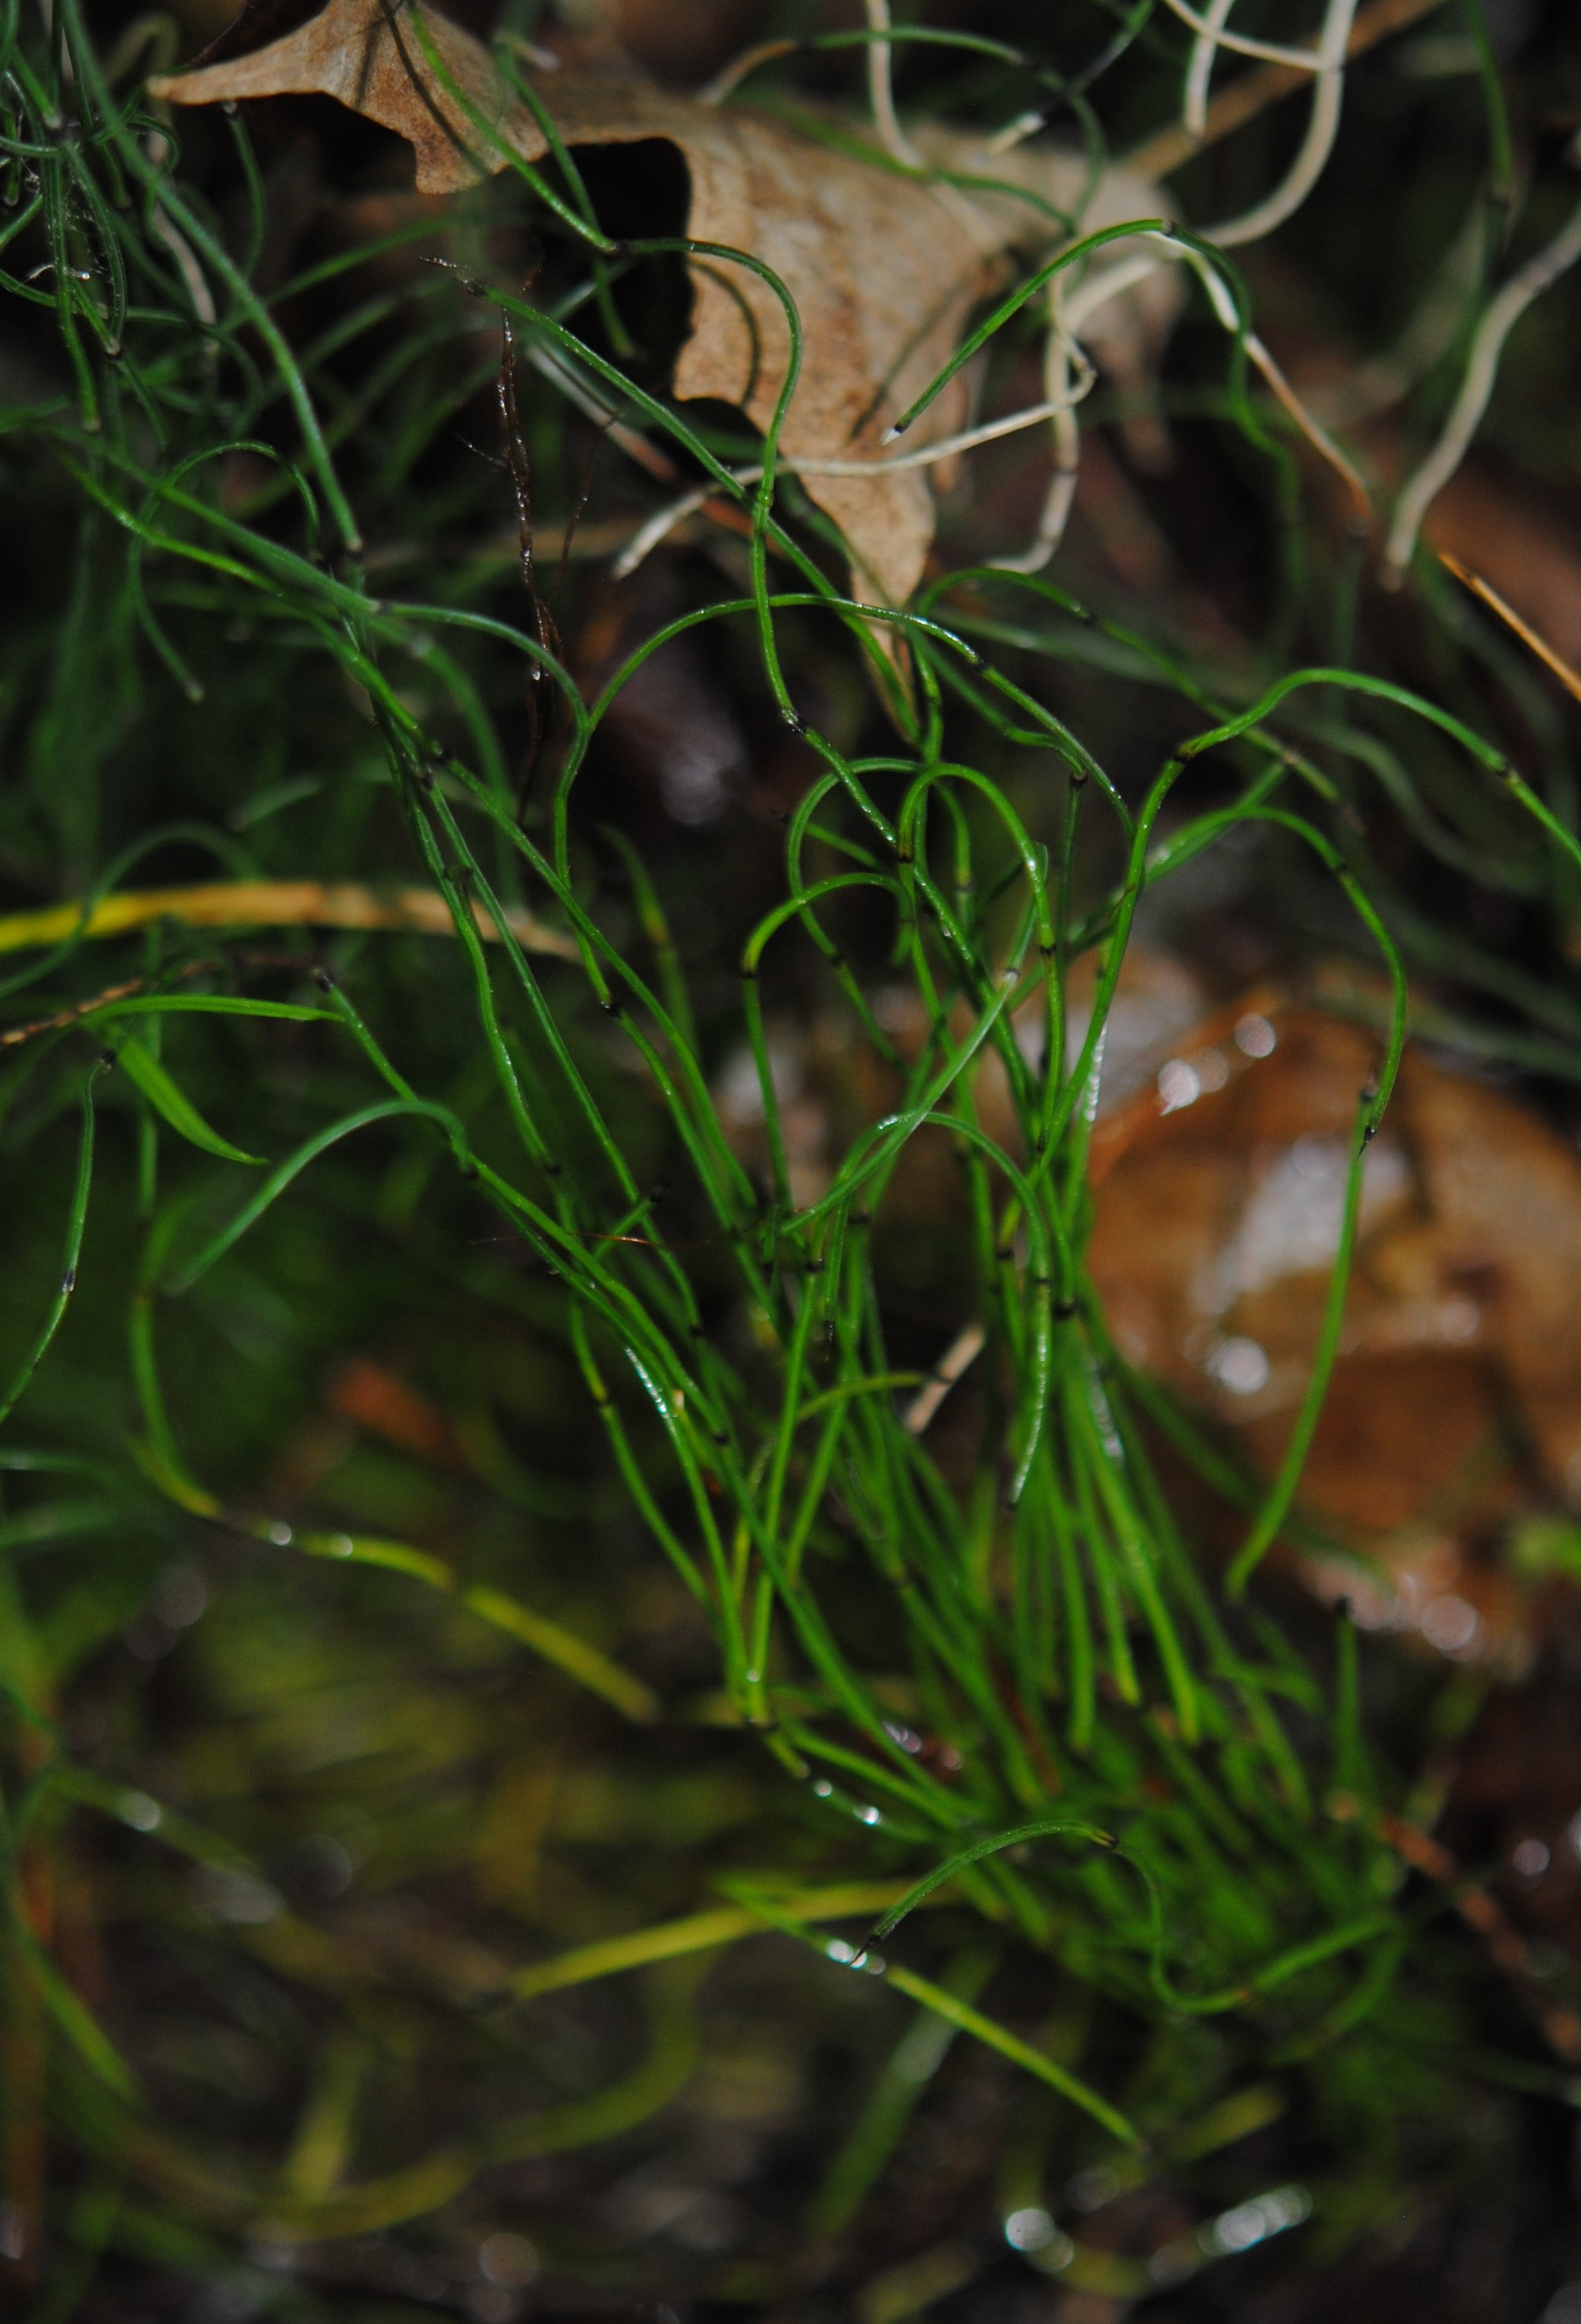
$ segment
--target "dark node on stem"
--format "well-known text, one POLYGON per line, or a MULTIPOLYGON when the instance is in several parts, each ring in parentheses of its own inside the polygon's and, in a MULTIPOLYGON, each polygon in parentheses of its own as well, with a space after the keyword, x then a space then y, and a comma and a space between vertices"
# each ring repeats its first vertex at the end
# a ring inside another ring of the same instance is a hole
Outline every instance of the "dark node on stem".
POLYGON ((846 957, 841 951, 837 950, 830 953, 827 956, 830 966, 837 970, 846 965, 846 957))
POLYGON ((631 258, 632 253, 630 242, 624 238, 619 238, 609 244, 605 253, 606 256, 621 261, 631 258))
POLYGON ((1055 1321, 1065 1322, 1071 1320, 1077 1312, 1077 1304, 1074 1298, 1067 1298, 1055 1304, 1052 1312, 1055 1321))
POLYGON ((1013 1248, 1000 1248, 995 1250, 994 1256, 997 1261, 1003 1265, 1009 1265, 1013 1263, 1014 1256, 1013 1248))
POLYGON ((1069 771, 1069 779, 1073 788, 1084 788, 1089 779, 1088 770, 1081 767, 1074 767, 1069 771))
POLYGON ((744 982, 755 982, 759 973, 755 965, 742 962, 740 973, 744 982))
POLYGON ((814 1259, 808 1259, 804 1264, 805 1272, 810 1275, 819 1275, 825 1271, 827 1263, 822 1258, 814 1259))
POLYGON ((808 732, 807 723, 795 710, 788 710, 785 714, 785 723, 792 733, 800 736, 805 736, 808 732))
POLYGON ((106 1070, 114 1069, 117 1061, 116 1053, 112 1050, 106 1049, 100 1052, 99 1064, 106 1070))
POLYGON ((476 1164, 467 1162, 461 1166, 460 1174, 464 1180, 475 1181, 478 1178, 479 1173, 476 1164))
POLYGON ((895 843, 895 853, 897 862, 903 865, 910 865, 915 861, 914 849, 908 844, 899 842, 895 843))
POLYGON ((591 1390, 595 1404, 602 1411, 607 1411, 611 1405, 612 1400, 607 1392, 600 1387, 591 1390))
POLYGON ((617 1018, 621 1014, 622 1003, 614 996, 604 996, 599 1002, 599 1007, 607 1015, 617 1018))
POLYGON ((1363 1126, 1362 1141, 1364 1147, 1370 1144, 1376 1133, 1377 1124, 1370 1122, 1363 1126))
POLYGON ((564 1166, 559 1160, 546 1157, 541 1166, 545 1176, 554 1179, 563 1175, 564 1166))
POLYGON ((979 671, 986 670, 989 666, 987 659, 983 653, 975 648, 967 647, 966 650, 971 669, 979 671))
POLYGON ((1046 960, 1053 958, 1057 951, 1057 945, 1051 940, 1040 940, 1039 944, 1040 956, 1046 960))
POLYGON ((695 1341, 700 1342, 706 1337, 705 1329, 699 1321, 693 1320, 686 1325, 688 1335, 695 1341))
POLYGON ((853 1214, 852 1224, 860 1229, 865 1228, 871 1224, 872 1217, 871 1209, 863 1209, 853 1214))
POLYGON ((714 1444, 723 1449, 729 1449, 730 1440, 727 1433, 718 1428, 710 1432, 714 1444))
POLYGON ((69 1296, 75 1289, 77 1281, 77 1272, 74 1267, 67 1270, 61 1277, 60 1288, 62 1296, 69 1296))
POLYGON ((1376 1077, 1373 1075, 1363 1086, 1357 1094, 1360 1102, 1369 1104, 1377 1098, 1379 1086, 1376 1077))
POLYGON ((1040 1289, 1046 1289, 1051 1287, 1052 1278, 1047 1275, 1040 1274, 1031 1277, 1031 1280, 1034 1287, 1040 1289))
POLYGON ((336 979, 328 968, 320 966, 313 972, 313 981, 318 989, 324 993, 329 993, 336 989, 336 979))

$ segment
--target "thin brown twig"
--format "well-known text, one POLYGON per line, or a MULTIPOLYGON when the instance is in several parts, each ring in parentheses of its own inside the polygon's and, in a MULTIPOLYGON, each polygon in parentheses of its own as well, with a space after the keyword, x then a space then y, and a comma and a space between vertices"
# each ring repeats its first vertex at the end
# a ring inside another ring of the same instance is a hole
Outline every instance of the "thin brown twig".
POLYGON ((1574 698, 1581 702, 1581 675, 1507 603, 1491 584, 1448 550, 1438 549, 1438 559, 1456 577, 1493 612, 1534 654, 1574 698))
MULTIPOLYGON (((145 975, 120 982, 47 1016, 0 1031, 0 1051, 12 1048, 54 1031, 66 1030, 108 1006, 147 991, 152 980, 145 975)), ((201 959, 185 964, 174 977, 175 983, 186 982, 199 975, 223 970, 227 964, 216 959, 201 959)))
MULTIPOLYGON (((534 528, 532 469, 520 420, 516 384, 517 351, 511 314, 501 308, 502 351, 496 385, 496 398, 507 470, 512 479, 517 508, 520 574, 530 607, 535 640, 543 656, 563 659, 562 642, 552 613, 539 590, 534 562, 534 528)), ((558 692, 550 693, 547 715, 543 713, 545 661, 534 660, 530 669, 525 696, 527 734, 521 774, 515 789, 518 813, 528 797, 542 749, 559 724, 562 706, 558 692)), ((523 300, 529 295, 537 273, 537 261, 522 289, 523 300)), ((568 528, 562 549, 562 567, 569 554, 570 536, 568 528)))
MULTIPOLYGON (((1282 97, 1311 84, 1311 74, 1293 67, 1275 64, 1252 70, 1220 92, 1207 107, 1204 130, 1197 136, 1178 123, 1155 134, 1124 158, 1128 166, 1151 178, 1167 177, 1209 145, 1223 139, 1282 97)), ((1349 61, 1443 5, 1443 0, 1374 0, 1356 16, 1346 48, 1349 61)))
POLYGON ((1341 1793, 1329 1802, 1329 1813, 1341 1822, 1360 1820, 1404 1862, 1445 1890, 1456 1913, 1483 1942, 1493 1962, 1521 1995, 1555 2053, 1571 2066, 1581 2065, 1581 2020, 1574 2008, 1553 2001, 1532 1976, 1526 1944, 1489 1888, 1468 1873, 1450 1851, 1421 1827, 1384 1809, 1366 1812, 1354 1796, 1341 1793))
POLYGON ((96 1010, 142 991, 148 982, 140 976, 106 988, 90 998, 50 1015, 0 1031, 0 1050, 8 1050, 51 1032, 66 1029, 96 1010))
POLYGON ((1373 514, 1371 496, 1366 483, 1354 463, 1305 406, 1272 355, 1255 335, 1247 337, 1247 352, 1278 401, 1313 448, 1340 478, 1351 500, 1351 526, 1363 536, 1370 530, 1373 514))

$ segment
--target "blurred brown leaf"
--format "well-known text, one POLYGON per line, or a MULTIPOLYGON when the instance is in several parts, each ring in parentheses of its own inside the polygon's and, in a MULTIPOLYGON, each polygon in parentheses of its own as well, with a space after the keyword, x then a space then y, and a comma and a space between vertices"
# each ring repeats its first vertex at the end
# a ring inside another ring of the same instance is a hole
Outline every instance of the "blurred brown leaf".
MULTIPOLYGON (((1328 1594, 1351 1594, 1362 1619, 1419 1629, 1441 1650, 1518 1665, 1530 1655, 1530 1594, 1494 1553, 1531 1508, 1581 1500, 1581 1157, 1528 1105, 1408 1048, 1393 1102, 1366 1163, 1360 1240, 1335 1379, 1302 1482, 1302 1504, 1346 1543, 1380 1558, 1391 1586, 1360 1595, 1343 1566, 1308 1568, 1328 1594)), ((1268 995, 1249 998, 1176 1041, 1154 1084, 1098 1124, 1093 1161, 1098 1193, 1090 1263, 1123 1353, 1234 1431, 1264 1473, 1277 1464, 1308 1376, 1337 1235, 1358 1091, 1376 1064, 1377 1038, 1357 1024, 1268 995)))
POLYGON ((326 1385, 325 1400, 328 1410, 368 1434, 403 1452, 450 1467, 463 1463, 450 1421, 440 1407, 384 1365, 366 1356, 351 1356, 339 1362, 326 1385))

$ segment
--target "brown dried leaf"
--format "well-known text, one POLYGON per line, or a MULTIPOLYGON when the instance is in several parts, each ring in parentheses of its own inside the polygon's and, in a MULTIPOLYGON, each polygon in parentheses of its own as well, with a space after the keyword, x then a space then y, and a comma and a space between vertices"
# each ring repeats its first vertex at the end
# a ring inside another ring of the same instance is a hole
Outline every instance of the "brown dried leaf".
MULTIPOLYGON (((1422 1628, 1430 1644, 1518 1663, 1530 1643, 1530 1614, 1512 1577, 1487 1559, 1485 1546, 1533 1507, 1581 1501, 1581 1158, 1529 1106, 1408 1049, 1389 1114, 1369 1157, 1360 1240, 1334 1382, 1302 1482, 1304 1506, 1384 1561, 1393 1590, 1370 1605, 1374 1618, 1422 1628)), ((1377 1038, 1359 1026, 1264 994, 1177 1040, 1160 1082, 1098 1127, 1091 1266, 1123 1351, 1236 1431, 1259 1469, 1276 1466, 1308 1373, 1334 1251, 1357 1093, 1376 1064, 1377 1038), (1250 1045, 1271 1052, 1250 1057, 1235 1039, 1235 1024, 1261 1027, 1250 1045)), ((1354 1576, 1315 1572, 1318 1586, 1355 1596, 1354 1576)))
MULTIPOLYGON (((773 116, 740 105, 717 106, 658 88, 631 72, 569 70, 544 76, 537 92, 567 143, 603 145, 663 138, 678 146, 690 176, 689 236, 754 255, 775 272, 795 301, 804 335, 800 374, 780 442, 788 464, 879 456, 885 429, 953 354, 974 304, 1000 273, 1011 248, 1050 243, 1059 230, 1044 207, 1078 199, 1086 164, 1047 150, 994 159, 963 140, 934 134, 929 152, 938 165, 992 175, 1036 197, 968 196, 822 143, 773 116)), ((255 51, 154 81, 155 96, 190 105, 290 93, 325 93, 408 140, 415 153, 419 192, 457 191, 507 164, 430 69, 402 0, 331 0, 309 23, 255 51)), ((759 429, 767 428, 786 377, 791 341, 775 293, 752 269, 722 259, 693 261, 694 314, 673 386, 677 397, 735 403, 759 429)), ((855 593, 867 602, 903 604, 921 575, 934 532, 934 498, 924 469, 892 469, 872 477, 807 476, 805 490, 841 528, 853 555, 855 593)), ((432 10, 423 22, 446 70, 502 144, 533 162, 548 150, 539 125, 497 75, 485 48, 432 10)), ((1167 269, 1140 303, 1116 300, 1104 317, 1117 363, 1130 365, 1173 317, 1181 292, 1167 269)), ((1085 214, 1092 225, 1161 213, 1159 198, 1141 179, 1113 171, 1085 214)), ((908 452, 960 429, 966 416, 965 377, 938 398, 905 440, 908 452)))
MULTIPOLYGON (((331 0, 319 15, 262 48, 150 82, 150 94, 162 100, 192 106, 286 94, 324 94, 403 138, 415 149, 419 192, 443 194, 476 183, 484 173, 472 159, 481 139, 467 111, 437 82, 402 7, 385 8, 379 0, 331 0)), ((442 15, 430 12, 423 18, 428 37, 448 75, 484 119, 502 129, 515 105, 482 44, 442 15)), ((215 45, 250 29, 246 9, 215 45)))

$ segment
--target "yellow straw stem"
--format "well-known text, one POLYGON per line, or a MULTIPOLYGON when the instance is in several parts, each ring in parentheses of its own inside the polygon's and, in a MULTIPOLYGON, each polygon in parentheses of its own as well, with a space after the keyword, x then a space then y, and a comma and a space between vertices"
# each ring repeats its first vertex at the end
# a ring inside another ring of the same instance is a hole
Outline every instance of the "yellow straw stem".
MULTIPOLYGON (((188 926, 220 928, 309 927, 353 930, 393 930, 439 935, 454 933, 449 908, 437 890, 410 885, 386 890, 352 882, 257 881, 215 883, 111 894, 88 909, 77 901, 0 918, 0 953, 50 945, 79 935, 86 938, 108 938, 167 919, 188 926)), ((522 907, 506 907, 504 915, 511 934, 528 950, 566 959, 577 957, 573 940, 522 907)), ((473 903, 474 918, 484 940, 497 940, 498 930, 481 902, 473 903)))

